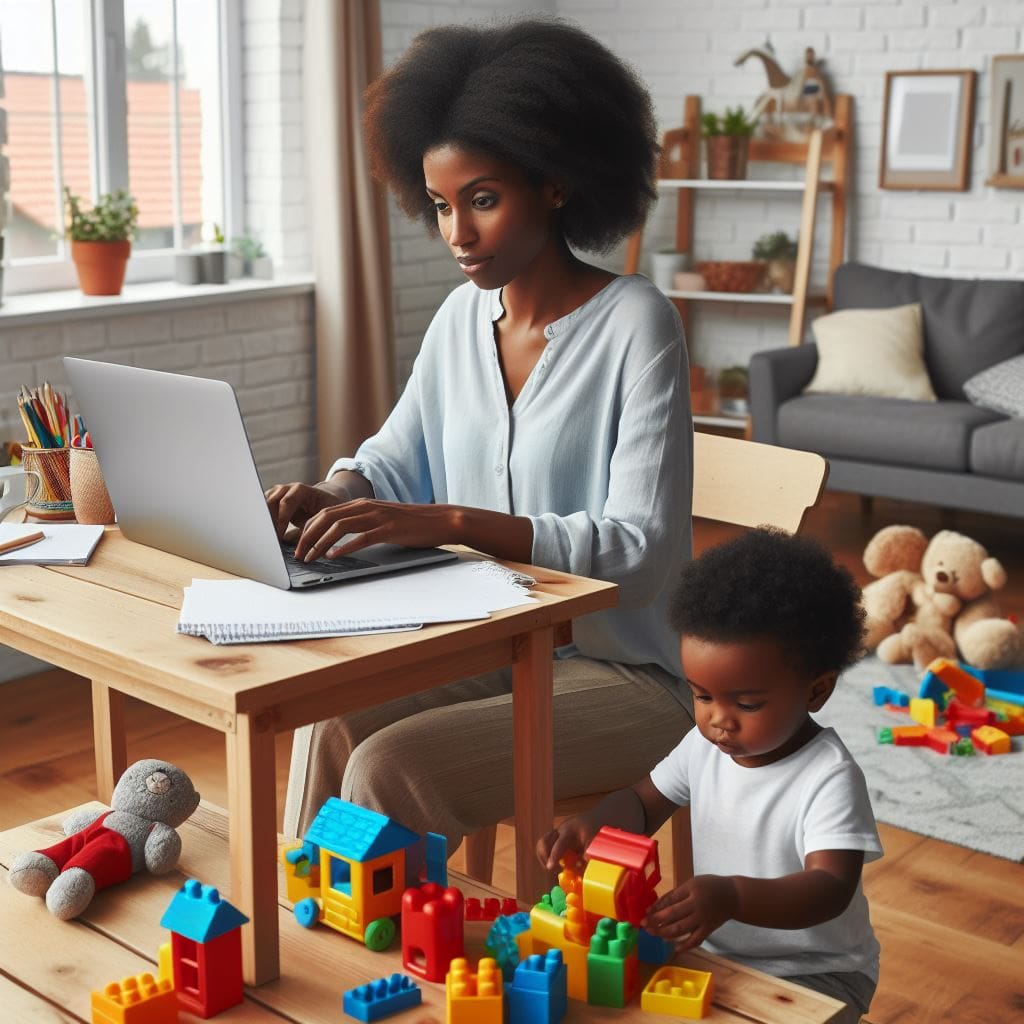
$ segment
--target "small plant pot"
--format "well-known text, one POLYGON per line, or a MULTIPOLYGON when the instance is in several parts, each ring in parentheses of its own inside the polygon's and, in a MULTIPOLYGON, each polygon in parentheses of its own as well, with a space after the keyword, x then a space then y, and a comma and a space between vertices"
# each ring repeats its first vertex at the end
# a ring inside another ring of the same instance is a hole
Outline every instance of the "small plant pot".
POLYGON ((269 280, 273 278, 273 262, 270 256, 265 255, 246 262, 247 272, 255 279, 260 279, 269 280))
POLYGON ((749 138, 745 136, 714 135, 706 139, 707 151, 707 178, 721 180, 737 180, 746 179, 749 138))
POLYGON ((789 260, 768 260, 766 270, 766 276, 773 289, 785 294, 789 294, 793 291, 795 279, 795 261, 789 260))
POLYGON ((656 286, 663 291, 673 290, 674 285, 674 278, 676 273, 687 269, 689 261, 688 253, 673 250, 661 250, 650 253, 651 279, 656 286))
POLYGON ((228 277, 232 280, 239 279, 246 276, 246 263, 242 258, 234 253, 229 253, 227 265, 228 277))
POLYGON ((184 285, 196 285, 202 283, 202 268, 199 253, 183 252, 174 254, 174 268, 175 282, 184 285))
POLYGON ((131 248, 131 241, 71 241, 71 254, 75 265, 81 291, 88 295, 117 295, 121 293, 131 248))
POLYGON ((213 249, 199 252, 203 283, 210 284, 226 284, 228 280, 228 252, 223 249, 213 249))

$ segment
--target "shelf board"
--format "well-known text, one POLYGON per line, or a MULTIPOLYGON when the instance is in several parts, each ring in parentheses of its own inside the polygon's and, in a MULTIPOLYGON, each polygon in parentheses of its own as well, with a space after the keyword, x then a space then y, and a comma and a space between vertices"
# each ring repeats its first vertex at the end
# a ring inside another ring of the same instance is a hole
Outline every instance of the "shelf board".
MULTIPOLYGON (((793 294, 753 292, 719 292, 704 290, 693 291, 672 289, 664 292, 667 297, 675 299, 782 305, 793 305, 793 294)), ((807 295, 806 301, 808 305, 819 305, 826 303, 826 296, 823 294, 807 295)))
MULTIPOLYGON (((657 184, 658 188, 687 188, 715 190, 767 191, 804 192, 807 183, 802 179, 793 180, 789 179, 774 180, 770 179, 667 179, 658 179, 657 184)), ((819 180, 818 185, 819 191, 831 191, 834 183, 828 180, 819 180)))
POLYGON ((716 414, 692 414, 692 420, 695 425, 704 426, 711 426, 729 429, 745 430, 747 422, 747 417, 741 417, 716 414))

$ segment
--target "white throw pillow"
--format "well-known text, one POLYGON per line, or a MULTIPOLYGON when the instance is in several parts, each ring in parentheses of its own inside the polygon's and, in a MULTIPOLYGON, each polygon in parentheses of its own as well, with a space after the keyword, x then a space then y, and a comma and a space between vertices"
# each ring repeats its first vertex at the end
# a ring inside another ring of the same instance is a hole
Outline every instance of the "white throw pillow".
POLYGON ((812 329, 818 349, 818 364, 813 378, 806 388, 805 392, 865 395, 922 401, 937 401, 925 366, 921 304, 915 303, 898 307, 879 309, 848 309, 825 315, 813 321, 812 329))
POLYGON ((976 405, 990 409, 1008 416, 1024 418, 1024 353, 1006 360, 976 374, 964 384, 964 391, 969 401, 976 405))

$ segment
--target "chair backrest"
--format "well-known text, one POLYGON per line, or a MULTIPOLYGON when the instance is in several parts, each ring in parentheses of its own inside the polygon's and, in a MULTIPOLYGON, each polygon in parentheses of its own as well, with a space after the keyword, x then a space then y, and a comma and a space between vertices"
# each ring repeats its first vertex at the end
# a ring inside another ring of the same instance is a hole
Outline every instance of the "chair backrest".
POLYGON ((774 525, 792 534, 798 531, 806 511, 818 502, 828 475, 828 462, 817 454, 700 432, 694 433, 694 472, 692 510, 693 516, 741 526, 774 525))

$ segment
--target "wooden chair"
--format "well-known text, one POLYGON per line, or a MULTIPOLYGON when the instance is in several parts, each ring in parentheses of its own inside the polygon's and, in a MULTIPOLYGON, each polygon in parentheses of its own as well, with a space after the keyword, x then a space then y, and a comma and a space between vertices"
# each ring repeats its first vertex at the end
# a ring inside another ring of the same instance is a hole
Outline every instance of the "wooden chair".
MULTIPOLYGON (((817 454, 698 432, 694 436, 694 470, 692 508, 693 517, 746 527, 772 525, 793 533, 798 531, 807 510, 816 505, 824 488, 828 473, 828 462, 817 454)), ((497 826, 489 826, 466 838, 466 869, 470 876, 487 884, 491 882, 497 826)), ((673 886, 692 876, 692 865, 682 852, 688 846, 689 808, 681 808, 672 818, 673 855, 672 862, 673 886)), ((600 800, 605 793, 581 796, 557 802, 555 809, 556 815, 565 816, 580 812, 600 800)))

